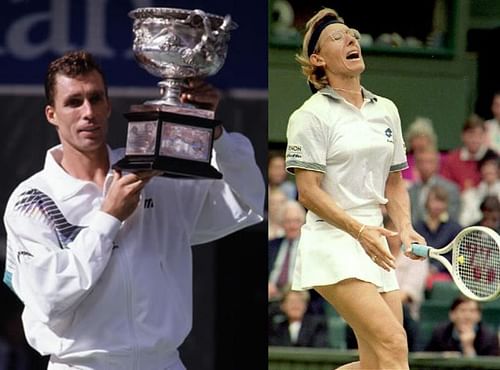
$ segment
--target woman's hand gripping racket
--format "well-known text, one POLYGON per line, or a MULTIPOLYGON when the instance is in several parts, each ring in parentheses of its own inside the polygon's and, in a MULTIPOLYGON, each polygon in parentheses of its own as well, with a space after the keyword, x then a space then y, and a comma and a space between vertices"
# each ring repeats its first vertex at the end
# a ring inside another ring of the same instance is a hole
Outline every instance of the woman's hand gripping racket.
POLYGON ((445 247, 440 249, 436 249, 428 246, 416 244, 412 244, 411 248, 411 252, 418 256, 433 258, 443 264, 450 273, 456 285, 463 294, 471 299, 478 301, 490 301, 496 299, 500 294, 500 236, 493 230, 486 227, 476 226, 472 226, 464 229, 456 236, 452 242, 445 247), (452 250, 452 264, 442 255, 452 250))

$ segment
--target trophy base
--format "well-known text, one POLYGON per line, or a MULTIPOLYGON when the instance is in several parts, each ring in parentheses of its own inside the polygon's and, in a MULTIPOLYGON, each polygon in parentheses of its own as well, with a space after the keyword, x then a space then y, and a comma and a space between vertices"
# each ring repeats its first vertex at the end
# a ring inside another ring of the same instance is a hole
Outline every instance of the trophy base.
POLYGON ((124 157, 114 164, 112 168, 130 172, 154 170, 161 172, 163 176, 168 177, 199 179, 220 179, 224 176, 211 165, 214 129, 221 122, 213 118, 214 112, 202 109, 160 105, 156 106, 146 105, 132 105, 130 111, 124 115, 128 120, 127 144, 124 157))
POLYGON ((170 158, 150 156, 141 157, 133 156, 126 156, 113 165, 112 168, 118 170, 132 172, 147 171, 152 170, 161 171, 163 177, 175 177, 189 179, 201 179, 205 178, 210 179, 220 179, 224 176, 209 164, 176 158, 170 158))
POLYGON ((189 104, 175 105, 171 105, 167 104, 162 100, 146 102, 143 104, 132 105, 130 108, 130 112, 166 112, 188 116, 192 116, 209 119, 214 119, 215 112, 205 109, 198 108, 193 106, 189 104))

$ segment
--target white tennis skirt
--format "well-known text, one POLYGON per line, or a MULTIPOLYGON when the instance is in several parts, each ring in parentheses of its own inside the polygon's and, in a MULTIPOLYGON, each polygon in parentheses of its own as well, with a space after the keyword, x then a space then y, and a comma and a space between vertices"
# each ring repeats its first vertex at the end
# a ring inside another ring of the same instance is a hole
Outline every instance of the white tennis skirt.
MULTIPOLYGON (((358 241, 346 232, 323 221, 306 223, 302 228, 295 264, 292 286, 292 290, 306 290, 317 286, 332 285, 346 279, 357 279, 372 283, 377 287, 379 292, 387 292, 399 289, 399 287, 394 270, 386 271, 372 261, 358 241)), ((371 226, 383 226, 383 217, 379 206, 371 206, 346 211, 349 215, 361 223, 371 226)), ((386 238, 383 236, 383 245, 389 250, 386 238)))

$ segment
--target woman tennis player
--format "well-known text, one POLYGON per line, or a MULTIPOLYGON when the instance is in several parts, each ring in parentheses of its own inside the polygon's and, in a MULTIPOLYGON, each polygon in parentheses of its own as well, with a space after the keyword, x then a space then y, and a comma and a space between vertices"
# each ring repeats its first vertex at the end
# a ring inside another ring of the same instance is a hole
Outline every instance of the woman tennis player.
POLYGON ((393 102, 370 92, 360 85, 360 76, 365 68, 359 43, 360 33, 348 27, 334 10, 326 8, 314 15, 307 24, 302 53, 297 58, 314 94, 290 116, 287 133, 287 170, 295 174, 301 203, 308 209, 306 223, 302 229, 293 280, 293 290, 315 289, 332 305, 354 330, 358 343, 360 361, 342 366, 341 369, 408 369, 408 352, 406 335, 402 325, 402 308, 394 268, 394 259, 389 250, 385 237, 397 234, 382 227, 380 204, 385 204, 403 243, 409 248, 411 242, 425 243, 423 238, 414 231, 411 225, 408 193, 399 172, 407 167, 398 111, 393 102))

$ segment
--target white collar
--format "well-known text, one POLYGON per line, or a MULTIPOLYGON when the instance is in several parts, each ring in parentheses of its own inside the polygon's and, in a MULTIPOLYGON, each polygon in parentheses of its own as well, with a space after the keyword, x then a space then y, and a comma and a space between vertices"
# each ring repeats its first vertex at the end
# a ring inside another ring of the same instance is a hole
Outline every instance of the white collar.
MULTIPOLYGON (((59 163, 56 158, 61 156, 62 150, 62 145, 60 144, 49 149, 46 154, 45 162, 43 171, 46 173, 55 191, 54 195, 62 200, 68 199, 89 186, 96 186, 93 182, 77 179, 66 172, 59 163)), ((119 154, 111 150, 109 146, 107 146, 108 156, 110 160, 110 164, 115 162, 120 158, 116 158, 119 154)), ((111 169, 109 169, 107 174, 109 174, 111 169)))
POLYGON ((460 155, 460 159, 463 161, 473 160, 478 161, 482 159, 486 153, 488 148, 484 145, 483 144, 475 154, 473 154, 468 151, 466 147, 461 147, 459 155, 460 155))

